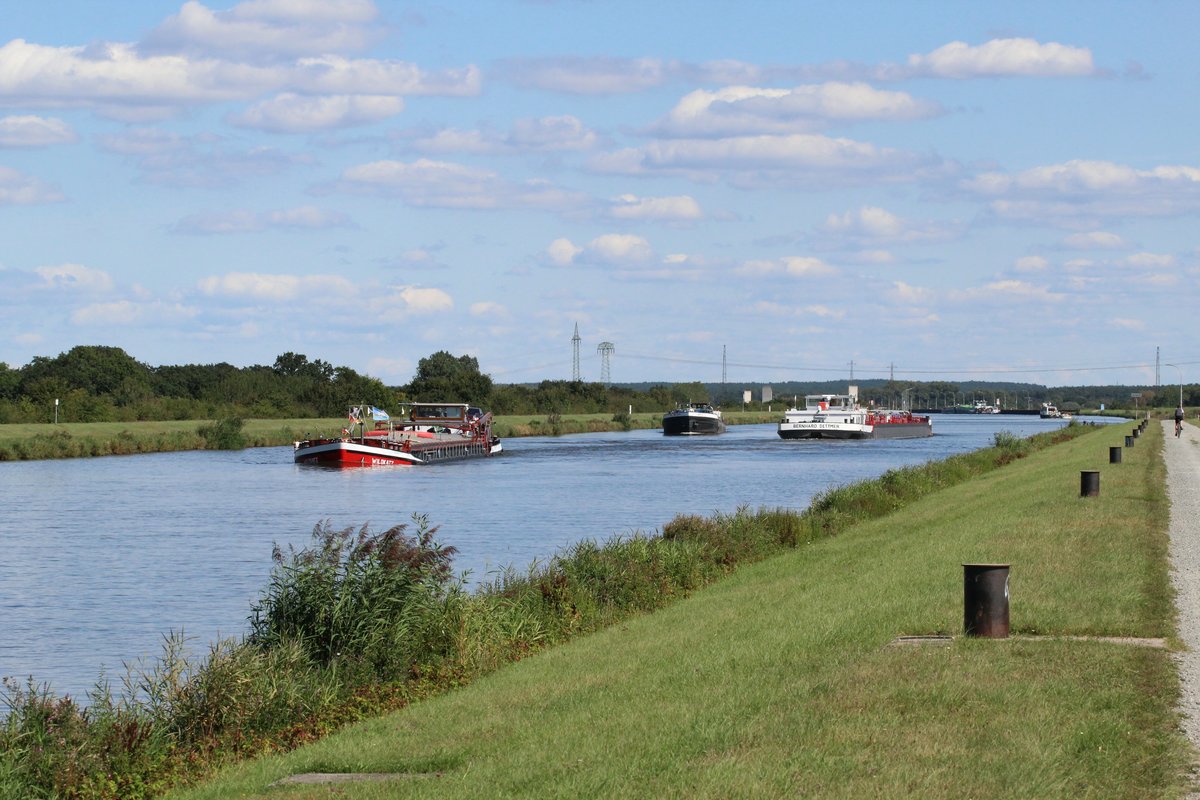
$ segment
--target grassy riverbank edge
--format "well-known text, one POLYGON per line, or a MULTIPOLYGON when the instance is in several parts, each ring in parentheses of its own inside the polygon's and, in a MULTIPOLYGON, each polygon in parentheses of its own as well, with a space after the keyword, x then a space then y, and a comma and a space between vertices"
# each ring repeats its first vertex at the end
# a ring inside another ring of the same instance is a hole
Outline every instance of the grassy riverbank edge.
MULTIPOLYGON (((0 461, 35 460, 211 449, 222 447, 219 437, 206 436, 204 430, 221 424, 220 420, 159 421, 76 423, 45 424, 29 423, 0 425, 0 461)), ((502 439, 535 436, 661 428, 661 413, 627 414, 563 414, 498 416, 492 429, 502 439)), ((249 419, 244 421, 237 444, 230 448, 286 446, 299 439, 336 435, 347 423, 341 418, 320 419, 249 419)), ((730 412, 724 416, 730 425, 776 422, 781 412, 730 412)))
POLYGON ((179 800, 324 796, 325 788, 271 785, 298 773, 390 773, 394 781, 338 784, 338 797, 647 796, 1132 798, 1182 796, 1189 751, 1176 723, 1177 674, 1169 651, 1109 641, 1101 637, 1172 637, 1174 622, 1168 576, 1162 437, 1153 425, 1118 465, 1105 466, 1109 446, 1119 446, 1129 425, 1098 429, 1023 458, 1018 450, 1006 467, 901 501, 908 469, 818 498, 813 509, 848 513, 857 494, 863 506, 891 502, 904 511, 874 515, 830 537, 806 539, 658 611, 632 618, 482 677, 471 685, 354 726, 307 747, 233 766, 206 784, 170 795, 179 800), (961 633, 963 562, 1011 562, 1013 639, 998 641, 955 638, 947 644, 889 647, 895 636, 961 633), (1081 498, 1080 472, 1101 470, 1101 497, 1081 498))

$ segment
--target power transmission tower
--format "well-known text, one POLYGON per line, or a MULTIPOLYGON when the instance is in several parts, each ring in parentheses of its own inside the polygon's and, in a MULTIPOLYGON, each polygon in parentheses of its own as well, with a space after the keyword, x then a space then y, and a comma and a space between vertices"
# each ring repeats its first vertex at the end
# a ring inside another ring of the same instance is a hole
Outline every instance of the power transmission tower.
POLYGON ((601 354, 601 382, 606 386, 611 383, 610 358, 615 349, 615 344, 606 341, 599 344, 596 351, 601 354))
POLYGON ((572 338, 573 354, 572 381, 577 382, 581 381, 580 354, 580 347, 581 339, 577 321, 575 324, 574 334, 572 338))

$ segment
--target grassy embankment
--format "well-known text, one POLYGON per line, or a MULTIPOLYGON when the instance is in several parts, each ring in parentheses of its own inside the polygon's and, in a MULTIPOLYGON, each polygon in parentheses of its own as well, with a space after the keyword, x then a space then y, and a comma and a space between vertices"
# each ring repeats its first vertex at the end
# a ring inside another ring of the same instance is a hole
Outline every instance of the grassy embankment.
MULTIPOLYGON (((213 431, 220 421, 159 421, 0 425, 0 461, 83 457, 217 448, 230 445, 213 431)), ((502 438, 656 428, 661 426, 661 413, 640 413, 631 415, 591 414, 538 416, 534 415, 497 416, 493 431, 502 438)), ((346 424, 343 419, 247 419, 232 447, 259 447, 288 445, 298 439, 336 434, 346 424)), ((731 424, 775 422, 780 415, 772 412, 735 412, 725 415, 731 424)))
MULTIPOLYGON (((180 799, 345 797, 712 797, 1133 798, 1181 796, 1188 750, 1176 727, 1177 676, 1168 651, 1078 637, 1170 637, 1173 630, 1160 428, 1152 425, 1118 465, 1107 465, 1107 447, 1121 444, 1131 425, 1096 430, 917 500, 903 510, 853 525, 832 538, 817 538, 750 566, 655 613, 635 617, 483 677, 470 686, 347 729, 308 747, 234 766, 208 784, 172 796, 180 799), (962 631, 962 562, 1011 562, 1011 640, 955 640, 949 646, 887 646, 898 635, 962 631), (267 787, 284 776, 307 772, 387 772, 397 780, 326 787, 267 787), (1101 469, 1101 497, 1079 498, 1080 470, 1101 469)), ((907 481, 924 481, 920 470, 897 470, 878 481, 833 492, 819 501, 817 511, 893 502, 907 481)), ((702 519, 681 519, 672 525, 703 527, 702 519)))

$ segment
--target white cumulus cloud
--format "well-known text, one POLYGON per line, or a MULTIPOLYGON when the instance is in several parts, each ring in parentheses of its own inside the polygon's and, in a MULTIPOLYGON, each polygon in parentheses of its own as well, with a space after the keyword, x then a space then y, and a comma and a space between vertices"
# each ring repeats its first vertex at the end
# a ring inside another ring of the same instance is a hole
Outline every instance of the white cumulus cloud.
POLYGON ((40 117, 33 115, 14 115, 0 118, 0 147, 41 147, 58 144, 77 142, 78 137, 68 124, 61 119, 40 117))
POLYGON ((752 260, 744 261, 735 268, 735 274, 752 277, 766 277, 778 275, 785 275, 795 277, 818 277, 836 274, 837 270, 819 258, 794 256, 771 260, 752 260))
POLYGON ((506 319, 511 316, 507 308, 501 304, 491 301, 484 301, 471 304, 469 308, 469 312, 472 316, 490 318, 506 319))
POLYGON ((550 243, 546 249, 546 254, 551 263, 557 266, 567 266, 571 264, 577 256, 583 252, 583 248, 576 245, 566 238, 559 238, 550 243))
POLYGON ((0 165, 0 205, 34 205, 61 201, 65 198, 61 193, 41 180, 24 174, 14 169, 0 165))
POLYGON ((981 45, 973 46, 961 41, 950 42, 927 54, 909 56, 907 64, 913 74, 941 78, 1018 77, 1075 77, 1095 74, 1096 70, 1090 49, 1050 42, 1045 44, 1029 38, 992 39, 981 45))
POLYGON ((199 289, 206 295, 276 302, 283 302, 305 296, 351 297, 359 292, 352 281, 337 275, 302 275, 231 272, 223 275, 206 277, 198 283, 199 289))
POLYGON ((645 262, 653 258, 653 250, 647 240, 639 236, 627 234, 606 234, 591 240, 586 249, 590 259, 611 263, 645 262))
POLYGON ((1142 252, 1131 255, 1123 261, 1126 265, 1139 268, 1149 268, 1154 269, 1169 268, 1176 265, 1176 258, 1168 254, 1159 254, 1146 252, 1142 252))
POLYGON ((268 56, 293 56, 315 52, 332 53, 361 50, 370 44, 373 38, 369 25, 378 13, 370 0, 252 0, 238 4, 228 11, 214 11, 196 0, 187 0, 177 13, 164 21, 142 42, 145 49, 156 51, 220 54, 246 60, 261 60, 268 56))
POLYGON ((150 323, 176 322, 195 318, 199 310, 182 304, 161 301, 139 302, 127 300, 120 300, 112 302, 91 304, 78 309, 72 313, 70 318, 72 323, 79 326, 126 326, 150 323))
POLYGON ((1041 256, 1026 256, 1017 259, 1014 266, 1017 271, 1024 272, 1039 272, 1049 268, 1049 263, 1047 259, 1041 256))
POLYGON ((47 289, 68 289, 92 292, 104 292, 113 288, 113 280, 107 272, 91 268, 78 264, 61 264, 63 265, 36 267, 34 271, 43 281, 38 288, 47 289))
POLYGON ((651 58, 582 57, 549 58, 513 60, 501 63, 502 73, 511 81, 523 87, 574 94, 589 95, 618 94, 640 91, 662 85, 670 76, 670 67, 660 60, 651 58))
POLYGON ((702 219, 704 215, 700 205, 691 196, 649 197, 639 197, 628 193, 613 199, 609 214, 615 219, 636 220, 680 221, 702 219))
POLYGON ((1063 241, 1064 246, 1073 249, 1081 250, 1122 249, 1127 246, 1124 240, 1118 234, 1102 231, 1087 232, 1068 235, 1063 241))
POLYGON ((399 114, 405 107, 401 97, 372 95, 303 96, 292 93, 285 93, 263 101, 230 118, 232 123, 240 126, 274 132, 302 133, 372 124, 399 114))
POLYGON ((529 180, 519 183, 506 180, 496 172, 452 162, 419 159, 412 162, 385 160, 354 166, 344 171, 336 187, 345 191, 393 196, 413 206, 467 209, 528 208, 563 211, 579 207, 587 201, 581 194, 563 190, 544 180, 529 180))
MULTIPOLYGON (((994 172, 981 173, 960 183, 963 189, 987 201, 990 212, 1001 218, 1033 221, 1048 224, 1081 225, 1107 219, 1119 220, 1128 217, 1161 217, 1195 213, 1200 209, 1200 168, 1183 165, 1164 165, 1145 170, 1107 161, 1073 160, 1066 162, 1035 167, 1013 174, 994 172)), ((1093 248, 1107 240, 1102 236, 1089 241, 1093 248)))
POLYGON ((654 131, 661 134, 682 137, 731 136, 767 133, 784 134, 811 130, 829 123, 875 120, 910 120, 930 117, 942 113, 938 104, 917 99, 903 92, 876 89, 866 83, 829 83, 801 86, 791 89, 774 89, 745 86, 730 86, 715 91, 696 90, 683 97, 667 116, 654 126, 654 131))

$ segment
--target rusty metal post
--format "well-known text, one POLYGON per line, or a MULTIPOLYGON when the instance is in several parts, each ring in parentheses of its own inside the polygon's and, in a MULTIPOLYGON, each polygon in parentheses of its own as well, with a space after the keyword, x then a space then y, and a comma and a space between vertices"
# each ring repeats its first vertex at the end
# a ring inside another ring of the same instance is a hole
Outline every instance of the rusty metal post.
POLYGON ((964 632, 966 636, 988 638, 1007 638, 1009 634, 1009 564, 964 564, 964 632))
POLYGON ((1112 464, 1122 463, 1122 454, 1123 448, 1116 446, 1109 446, 1109 463, 1112 464))
POLYGON ((1080 497, 1095 497, 1100 495, 1100 472, 1096 470, 1083 470, 1080 474, 1080 497))

